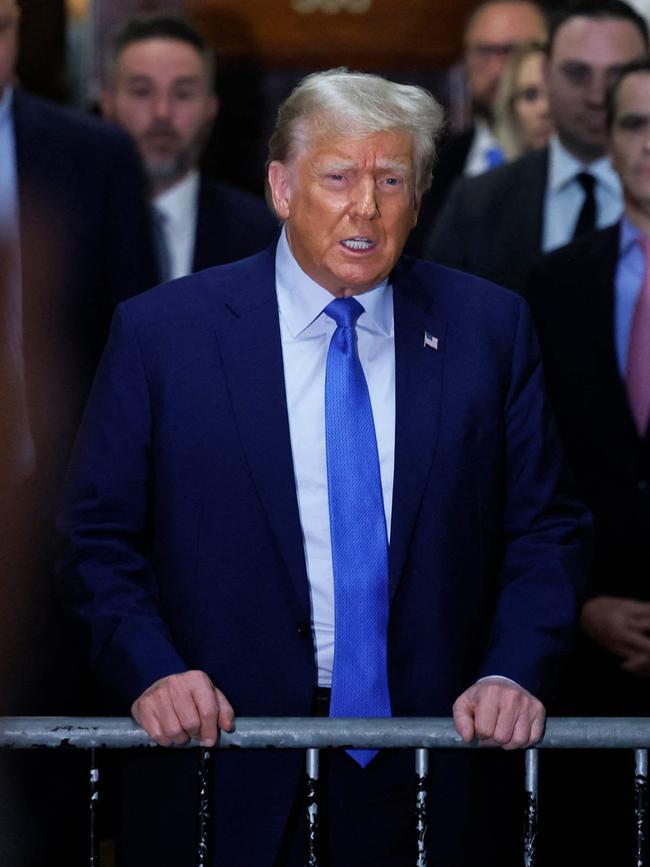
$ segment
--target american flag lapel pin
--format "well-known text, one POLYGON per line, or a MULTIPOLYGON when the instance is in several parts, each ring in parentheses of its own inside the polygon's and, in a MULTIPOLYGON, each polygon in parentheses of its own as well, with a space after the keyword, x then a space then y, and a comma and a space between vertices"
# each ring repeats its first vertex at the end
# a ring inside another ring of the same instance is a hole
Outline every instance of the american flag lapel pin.
POLYGON ((438 338, 432 335, 428 331, 424 331, 424 347, 427 347, 436 350, 438 349, 438 338))

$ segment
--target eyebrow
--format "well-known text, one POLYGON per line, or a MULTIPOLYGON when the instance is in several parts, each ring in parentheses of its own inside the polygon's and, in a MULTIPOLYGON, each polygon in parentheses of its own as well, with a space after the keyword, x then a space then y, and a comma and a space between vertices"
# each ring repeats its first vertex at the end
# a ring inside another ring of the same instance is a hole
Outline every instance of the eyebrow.
MULTIPOLYGON (((125 77, 129 83, 147 83, 155 81, 155 76, 144 73, 137 72, 133 73, 127 73, 125 77)), ((175 86, 180 85, 193 85, 201 82, 201 77, 197 75, 195 76, 191 76, 187 75, 173 79, 171 84, 175 86)))
MULTIPOLYGON (((328 162, 320 165, 319 169, 324 172, 342 172, 359 169, 359 163, 348 161, 340 161, 338 162, 328 162)), ((376 169, 380 171, 390 171, 404 173, 408 173, 409 169, 408 165, 404 163, 396 161, 383 161, 377 164, 376 169)))

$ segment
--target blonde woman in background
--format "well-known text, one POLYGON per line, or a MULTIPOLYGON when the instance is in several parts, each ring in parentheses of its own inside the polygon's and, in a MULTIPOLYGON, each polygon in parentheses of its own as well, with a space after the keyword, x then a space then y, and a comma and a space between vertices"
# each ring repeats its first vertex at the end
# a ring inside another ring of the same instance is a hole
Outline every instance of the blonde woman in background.
POLYGON ((501 80, 495 104, 495 133, 506 159, 510 162, 530 150, 544 147, 553 131, 544 72, 546 48, 542 42, 531 42, 518 47, 510 57, 501 80))

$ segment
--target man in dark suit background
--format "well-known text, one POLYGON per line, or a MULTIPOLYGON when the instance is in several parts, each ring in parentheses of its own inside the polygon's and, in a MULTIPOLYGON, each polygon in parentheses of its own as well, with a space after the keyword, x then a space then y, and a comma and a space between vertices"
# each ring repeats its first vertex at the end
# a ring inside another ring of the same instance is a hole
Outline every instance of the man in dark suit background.
POLYGON ((541 254, 563 245, 584 231, 616 223, 622 211, 620 184, 605 155, 605 99, 607 87, 623 64, 644 56, 649 46, 646 21, 621 0, 590 0, 559 12, 551 21, 548 68, 549 103, 557 132, 546 149, 532 152, 481 177, 460 180, 449 197, 426 246, 425 254, 434 260, 474 273, 519 291, 524 290, 530 269, 541 254))
MULTIPOLYGON (((3 292, 0 302, 1 361, 14 412, 11 440, 1 457, 5 484, 1 543, 14 548, 22 511, 27 534, 34 519, 43 531, 52 519, 51 508, 57 495, 68 453, 116 303, 153 285, 154 271, 144 193, 144 179, 135 150, 125 134, 44 101, 14 85, 19 9, 13 0, 1 0, 2 31, 0 42, 0 233, 5 254, 3 292)), ((39 543, 43 538, 40 532, 29 541, 29 556, 43 558, 39 543)), ((27 603, 24 618, 32 616, 27 603)))
MULTIPOLYGON (((608 100, 609 153, 622 182, 625 210, 621 223, 590 235, 545 257, 533 273, 528 294, 540 337, 550 396, 570 463, 583 495, 594 515, 595 551, 588 598, 582 610, 580 642, 567 674, 561 711, 570 715, 650 716, 650 581, 650 445, 648 427, 650 392, 650 338, 639 331, 650 307, 647 254, 650 231, 650 62, 646 60, 625 67, 608 100)), ((576 826, 581 822, 577 809, 587 810, 590 834, 573 836, 557 829, 562 837, 552 863, 605 865, 633 861, 631 758, 609 753, 596 764, 581 757, 579 769, 562 764, 562 784, 548 799, 555 804, 569 774, 580 780, 584 795, 572 802, 569 811, 576 826)))
POLYGON ((445 136, 440 143, 440 152, 430 190, 424 195, 419 220, 407 243, 407 252, 417 256, 421 255, 423 247, 438 214, 455 181, 462 176, 474 177, 502 163, 503 156, 493 132, 494 104, 500 79, 507 59, 517 46, 529 42, 545 42, 547 34, 546 18, 541 8, 532 0, 488 0, 472 11, 466 25, 463 39, 464 49, 463 60, 473 119, 468 129, 445 136))
MULTIPOLYGON (((161 745, 179 744, 196 735, 208 746, 239 715, 421 716, 453 714, 461 736, 512 749, 532 743, 541 735, 546 697, 571 634, 581 584, 582 510, 561 494, 559 453, 543 395, 540 365, 524 301, 483 281, 427 263, 399 258, 429 179, 442 112, 426 91, 373 76, 333 71, 305 78, 283 106, 270 144, 269 195, 285 227, 275 250, 170 283, 120 307, 78 441, 61 528, 67 544, 62 566, 78 614, 89 630, 95 668, 122 713, 128 710, 161 745)), ((335 752, 323 758, 327 780, 324 858, 335 867, 405 867, 415 861, 412 756, 382 750, 374 757, 335 752)), ((214 865, 261 867, 302 865, 304 840, 298 801, 303 757, 293 752, 217 753, 214 796, 214 865)), ((439 865, 519 863, 518 823, 498 811, 501 778, 485 752, 435 758, 430 851, 439 865), (511 833, 512 863, 500 848, 503 832, 511 833)), ((192 757, 177 754, 149 758, 145 776, 129 776, 123 809, 132 826, 119 863, 189 864, 194 825, 192 757)))
MULTIPOLYGON (((0 699, 3 713, 36 714, 70 713, 81 709, 78 692, 83 668, 77 647, 58 610, 51 573, 54 512, 71 446, 116 303, 150 287, 155 280, 143 175, 136 150, 124 133, 40 99, 15 84, 20 9, 14 0, 0 0, 0 237, 2 281, 0 288, 0 383, 2 387, 0 473, 0 560, 2 567, 3 690, 0 699)), ((56 758, 24 753, 2 758, 16 770, 12 796, 2 798, 6 830, 0 843, 2 864, 32 865, 74 858, 63 839, 71 828, 63 806, 72 795, 56 758), (21 790, 27 779, 38 780, 27 794, 21 790), (26 802, 30 813, 19 812, 26 802)))
POLYGON ((101 100, 103 115, 120 125, 131 135, 139 150, 148 176, 155 232, 157 237, 161 280, 173 279, 207 267, 237 260, 259 251, 277 238, 278 224, 263 202, 252 195, 208 178, 198 171, 199 159, 218 110, 218 98, 214 90, 214 61, 200 34, 183 18, 165 17, 131 19, 115 37, 101 100))

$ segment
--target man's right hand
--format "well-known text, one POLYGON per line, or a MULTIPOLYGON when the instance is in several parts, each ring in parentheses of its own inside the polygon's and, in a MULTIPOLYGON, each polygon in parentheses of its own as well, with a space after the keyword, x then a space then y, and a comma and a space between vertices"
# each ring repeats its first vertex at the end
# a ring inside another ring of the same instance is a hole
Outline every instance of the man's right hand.
POLYGON ((586 602, 582 609, 581 627, 588 635, 607 650, 624 660, 622 668, 640 673, 650 674, 650 603, 628 598, 605 596, 598 596, 586 602))
POLYGON ((215 746, 219 728, 229 732, 233 729, 234 711, 224 694, 214 686, 207 674, 197 669, 162 678, 154 683, 134 701, 131 711, 136 722, 161 746, 181 745, 194 737, 199 737, 203 747, 215 746))

